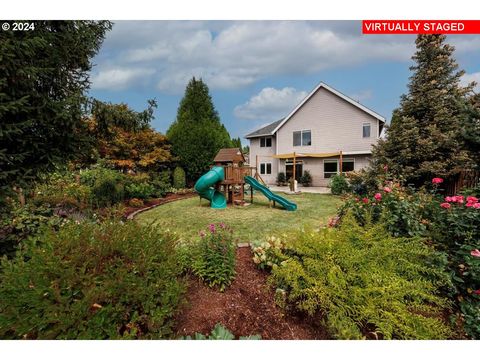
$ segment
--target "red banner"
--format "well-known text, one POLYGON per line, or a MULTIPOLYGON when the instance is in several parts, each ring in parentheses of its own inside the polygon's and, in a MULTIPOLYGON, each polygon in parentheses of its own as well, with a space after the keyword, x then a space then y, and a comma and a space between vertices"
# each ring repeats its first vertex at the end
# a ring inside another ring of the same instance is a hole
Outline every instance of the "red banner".
POLYGON ((362 20, 362 33, 365 34, 480 34, 480 20, 362 20))

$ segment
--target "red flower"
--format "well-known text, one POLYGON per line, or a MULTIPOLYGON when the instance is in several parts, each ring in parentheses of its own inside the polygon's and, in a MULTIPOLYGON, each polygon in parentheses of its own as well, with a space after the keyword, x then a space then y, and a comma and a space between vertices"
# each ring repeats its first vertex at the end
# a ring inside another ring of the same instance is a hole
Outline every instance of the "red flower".
POLYGON ((478 257, 480 257, 480 250, 476 249, 474 250, 473 250, 470 252, 471 256, 478 257))
POLYGON ((464 203, 464 196, 458 195, 453 197, 454 201, 455 202, 460 203, 464 203))
POLYGON ((362 199, 363 203, 368 204, 369 203, 369 199, 368 198, 364 198, 362 199))
POLYGON ((390 187, 386 186, 385 186, 383 190, 385 191, 383 192, 390 193, 392 191, 390 187))
POLYGON ((374 196, 374 198, 378 201, 380 201, 382 199, 382 195, 380 193, 376 193, 374 196))
POLYGON ((475 203, 474 205, 473 203, 473 208, 478 209, 480 209, 480 203, 475 203))
POLYGON ((466 200, 468 201, 466 202, 477 203, 478 203, 478 198, 477 198, 473 196, 468 196, 466 200))
POLYGON ((433 184, 438 184, 443 183, 444 180, 441 178, 433 178, 432 181, 433 184))
POLYGON ((479 295, 480 295, 480 289, 473 291, 474 294, 479 295))
POLYGON ((471 202, 467 202, 466 207, 471 207, 475 205, 475 204, 471 202))
POLYGON ((447 209, 448 209, 452 206, 450 205, 452 204, 445 202, 439 205, 442 206, 440 207, 447 209))

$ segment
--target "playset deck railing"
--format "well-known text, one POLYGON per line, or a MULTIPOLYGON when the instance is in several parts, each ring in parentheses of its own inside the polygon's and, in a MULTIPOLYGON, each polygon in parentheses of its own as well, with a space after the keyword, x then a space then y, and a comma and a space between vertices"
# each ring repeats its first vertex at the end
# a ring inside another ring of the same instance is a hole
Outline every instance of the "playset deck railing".
POLYGON ((235 183, 239 183, 239 184, 244 182, 244 177, 247 176, 252 176, 253 173, 255 168, 254 167, 240 166, 242 167, 230 166, 225 166, 224 168, 225 176, 225 180, 226 182, 235 183))

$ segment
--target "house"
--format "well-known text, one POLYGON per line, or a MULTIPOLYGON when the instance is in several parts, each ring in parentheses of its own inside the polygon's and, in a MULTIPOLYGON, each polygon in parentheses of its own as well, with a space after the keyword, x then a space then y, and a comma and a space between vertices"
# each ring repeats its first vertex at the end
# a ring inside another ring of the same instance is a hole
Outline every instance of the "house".
POLYGON ((245 136, 250 141, 250 165, 256 167, 264 181, 268 184, 275 184, 278 172, 285 172, 287 179, 294 176, 298 180, 307 169, 312 176, 312 186, 327 186, 331 177, 335 174, 351 171, 357 171, 368 165, 372 150, 372 145, 378 141, 385 123, 384 117, 335 89, 322 82, 284 118, 261 128, 245 136), (295 162, 295 172, 293 168, 295 162))

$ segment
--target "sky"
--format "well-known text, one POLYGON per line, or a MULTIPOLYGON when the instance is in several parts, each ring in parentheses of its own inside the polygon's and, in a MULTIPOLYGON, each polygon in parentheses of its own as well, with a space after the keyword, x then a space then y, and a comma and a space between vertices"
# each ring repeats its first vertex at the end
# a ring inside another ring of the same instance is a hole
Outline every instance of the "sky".
MULTIPOLYGON (((248 144, 243 135, 287 115, 319 82, 324 82, 382 115, 389 121, 393 110, 398 106, 400 97, 406 90, 412 62, 411 57, 415 51, 415 37, 411 35, 361 35, 361 21, 117 21, 106 37, 102 47, 93 61, 90 96, 114 103, 124 102, 137 111, 147 108, 147 99, 157 99, 158 105, 152 125, 158 131, 165 132, 174 120, 187 83, 193 77, 202 78, 207 85, 219 115, 232 137, 241 137, 243 143, 248 144)), ((452 35, 447 37, 447 42, 456 47, 455 55, 460 69, 467 71, 461 82, 480 81, 480 35, 452 35)), ((480 85, 475 90, 480 93, 480 85)))

